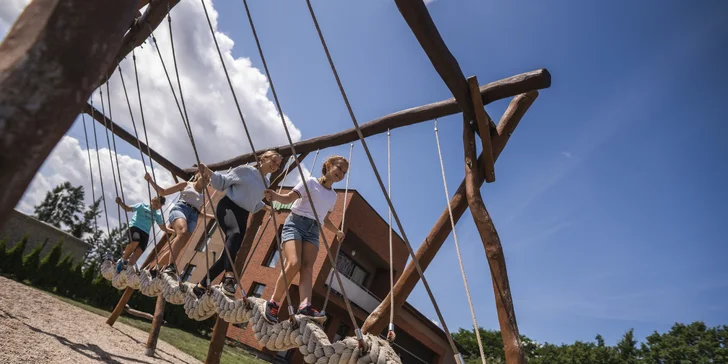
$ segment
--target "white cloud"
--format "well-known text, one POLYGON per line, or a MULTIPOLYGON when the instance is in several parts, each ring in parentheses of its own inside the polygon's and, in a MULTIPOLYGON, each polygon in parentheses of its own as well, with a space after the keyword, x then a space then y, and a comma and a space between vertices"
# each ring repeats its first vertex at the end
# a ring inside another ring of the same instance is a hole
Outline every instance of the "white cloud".
POLYGON ((570 159, 572 158, 572 154, 570 152, 562 151, 560 154, 565 157, 570 159))
MULTIPOLYGON (((46 192, 59 184, 68 181, 75 185, 83 185, 86 195, 85 205, 91 204, 93 200, 91 180, 89 176, 89 164, 86 148, 76 139, 68 136, 64 136, 46 160, 40 173, 36 174, 27 191, 17 206, 18 210, 27 214, 32 214, 34 206, 41 202, 46 192)), ((148 202, 149 197, 146 184, 143 178, 144 168, 141 161, 119 153, 118 160, 124 191, 125 202, 130 205, 139 202, 148 202)), ((97 152, 100 159, 104 185, 104 192, 110 224, 113 228, 119 224, 118 214, 115 202, 116 193, 111 164, 109 160, 110 152, 107 148, 102 148, 97 152)), ((95 149, 91 149, 91 158, 94 177, 94 192, 97 199, 102 196, 100 178, 97 161, 97 153, 95 149)), ((168 171, 155 166, 156 176, 161 186, 168 186, 174 183, 168 171)), ((101 227, 107 226, 103 213, 98 222, 101 227)), ((169 196, 170 201, 175 196, 169 196)), ((123 214, 120 218, 125 221, 123 214)))
MULTIPOLYGON (((200 2, 182 1, 172 11, 175 49, 186 106, 198 151, 203 162, 211 163, 249 152, 250 148, 213 41, 200 2)), ((146 126, 151 147, 182 168, 189 167, 196 162, 193 151, 156 50, 151 41, 135 50, 146 126)), ((264 74, 253 66, 249 58, 232 56, 234 41, 217 30, 217 13, 210 0, 205 0, 212 23, 245 120, 257 150, 288 143, 275 104, 268 98, 269 84, 264 74)), ((91 202, 91 189, 85 143, 67 136, 60 141, 30 185, 17 207, 21 212, 32 213, 34 205, 40 202, 48 190, 65 181, 84 186, 87 196, 87 204, 91 202)), ((131 203, 148 200, 146 186, 142 178, 144 169, 136 151, 129 155, 118 155, 127 202, 131 203)), ((118 71, 111 76, 112 119, 128 131, 133 132, 129 111, 118 71)), ((131 54, 121 64, 135 122, 141 135, 141 119, 131 54)), ((100 154, 111 226, 118 224, 114 203, 115 195, 108 150, 102 147, 100 154)), ((29 0, 0 1, 0 39, 4 37, 10 27, 29 0)), ((154 33, 177 93, 168 25, 165 19, 154 33)), ((101 195, 95 149, 91 149, 97 197, 101 195)), ((294 142, 301 139, 301 132, 285 117, 294 142)), ((160 169, 157 176, 163 186, 172 183, 169 173, 160 169)), ((258 51, 253 44, 246 44, 240 53, 251 54, 258 51)), ((99 94, 97 90, 92 96, 96 107, 101 110, 99 94)), ((291 174, 286 182, 296 183, 298 172, 291 174)), ((104 137, 100 135, 100 144, 106 145, 104 137)), ((106 85, 102 89, 106 100, 106 85)), ((109 115, 108 104, 105 113, 109 115)))

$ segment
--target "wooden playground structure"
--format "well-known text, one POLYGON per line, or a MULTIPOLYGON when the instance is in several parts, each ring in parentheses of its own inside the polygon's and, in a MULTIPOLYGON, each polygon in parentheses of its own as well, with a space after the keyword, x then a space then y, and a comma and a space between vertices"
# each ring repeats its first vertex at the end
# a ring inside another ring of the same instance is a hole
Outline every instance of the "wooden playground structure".
MULTIPOLYGON (((422 0, 395 0, 398 9, 435 69, 453 95, 450 99, 393 113, 359 125, 349 107, 354 127, 344 131, 274 148, 285 158, 293 157, 297 161, 271 178, 271 189, 277 188, 283 177, 310 153, 317 150, 360 141, 365 149, 412 259, 393 287, 393 295, 387 296, 362 325, 360 332, 378 334, 387 328, 391 308, 396 314, 418 282, 423 281, 448 337, 449 332, 423 274, 468 207, 480 235, 490 269, 498 317, 507 363, 525 363, 501 242, 479 191, 484 182, 496 181, 494 165, 521 120, 538 95, 538 91, 551 86, 551 76, 547 70, 540 69, 481 85, 475 76, 465 77, 457 61, 447 48, 422 0), (463 114, 463 148, 465 176, 425 239, 415 252, 411 247, 366 146, 365 137, 457 113, 463 114), (484 109, 485 104, 512 97, 508 108, 496 124, 484 109), (483 148, 479 156, 476 152, 478 143, 483 148)), ((0 45, 0 162, 7 177, 6 188, 0 192, 0 226, 20 199, 43 162, 81 112, 87 114, 181 180, 188 180, 197 170, 178 167, 141 141, 138 134, 126 131, 102 111, 86 101, 119 65, 120 61, 148 39, 179 1, 175 0, 106 0, 90 1, 68 0, 33 0, 21 14, 0 45), (138 11, 146 5, 144 13, 138 11)), ((266 212, 262 210, 251 216, 241 249, 234 258, 236 272, 240 272, 266 212)), ((217 316, 206 363, 219 363, 229 323, 217 316)), ((163 319, 165 299, 159 294, 146 347, 148 355, 153 355, 163 319)), ((256 153, 250 153, 208 165, 212 170, 224 170, 255 161, 256 153)), ((107 323, 112 326, 124 309, 134 290, 127 287, 107 323)), ((349 105, 309 1, 306 1, 345 101, 349 105)), ((146 259, 144 265, 151 265, 158 253, 155 249, 146 259)), ((246 3, 247 15, 255 34, 255 29, 246 3)), ((208 220, 205 231, 211 228, 212 222, 208 220)), ((278 112, 283 115, 276 97, 278 112)))

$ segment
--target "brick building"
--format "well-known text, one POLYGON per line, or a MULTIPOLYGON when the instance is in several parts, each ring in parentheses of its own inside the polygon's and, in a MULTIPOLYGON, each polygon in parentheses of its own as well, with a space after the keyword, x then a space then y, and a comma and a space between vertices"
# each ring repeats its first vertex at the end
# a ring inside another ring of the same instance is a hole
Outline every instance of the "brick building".
MULTIPOLYGON (((343 212, 344 190, 337 189, 338 199, 330 218, 338 227, 345 215, 344 231, 346 236, 341 247, 337 264, 345 290, 352 304, 357 323, 360 327, 369 314, 389 292, 389 231, 387 223, 356 190, 349 190, 347 210, 343 212)), ((408 303, 395 318, 397 338, 393 346, 405 364, 417 364, 426 363, 447 364, 454 363, 453 355, 443 331, 408 303)), ((275 235, 290 212, 289 205, 275 204, 278 227, 274 228, 272 220, 266 225, 269 215, 264 218, 262 234, 255 237, 247 268, 241 281, 241 286, 249 296, 270 298, 277 278, 281 270, 275 235)), ((189 243, 187 248, 178 260, 178 265, 187 281, 198 282, 205 273, 205 253, 211 262, 222 253, 222 239, 216 230, 211 237, 204 238, 202 228, 197 228, 189 243)), ((332 342, 354 333, 337 280, 333 278, 328 306, 326 310, 327 318, 324 328, 332 342)), ((284 352, 271 352, 261 346, 253 336, 252 330, 242 325, 231 325, 227 334, 229 339, 240 341, 260 357, 269 360, 303 364, 303 356, 295 349, 284 352)), ((332 272, 322 240, 314 269, 313 305, 321 311, 328 289, 328 280, 332 272)), ((393 235, 393 266, 395 282, 406 265, 408 252, 396 231, 393 235)), ((299 303, 296 277, 291 284, 290 292, 295 308, 299 303)), ((325 229, 326 238, 335 254, 338 247, 334 234, 325 229)), ((287 302, 283 301, 279 316, 280 321, 288 317, 287 302)), ((215 202, 224 195, 220 191, 212 197, 215 202)), ((203 226, 201 217, 197 225, 203 226)))

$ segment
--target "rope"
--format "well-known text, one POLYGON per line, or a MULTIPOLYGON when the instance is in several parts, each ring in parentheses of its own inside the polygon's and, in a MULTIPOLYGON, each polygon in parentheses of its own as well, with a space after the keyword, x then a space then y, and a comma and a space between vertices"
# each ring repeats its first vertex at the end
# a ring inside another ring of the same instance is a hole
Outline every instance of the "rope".
MULTIPOLYGON (((127 103, 135 137, 137 142, 137 149, 139 150, 143 167, 145 173, 148 173, 139 137, 130 102, 124 80, 121 65, 118 65, 119 74, 127 103)), ((158 259, 159 254, 157 244, 155 226, 152 222, 151 227, 155 252, 155 258, 157 261, 157 266, 159 266, 158 259)), ((154 213, 151 207, 152 201, 151 188, 148 182, 147 185, 150 213, 154 223, 154 213)), ((165 218, 162 215, 163 223, 165 218)), ((170 244, 170 254, 172 253, 170 244)), ((135 58, 133 51, 133 58, 135 58)), ((141 104, 141 97, 140 99, 140 106, 141 104)), ((143 110, 142 112, 142 119, 143 117, 143 110)), ((151 160, 151 155, 149 159, 151 160)), ((167 241, 169 244, 169 239, 167 241)))
MULTIPOLYGON (((137 64, 134 50, 132 50, 132 56, 134 68, 134 72, 139 102, 140 113, 145 140, 145 144, 147 145, 147 155, 149 158, 151 172, 153 180, 157 181, 154 167, 154 163, 151 156, 151 149, 149 143, 148 136, 146 128, 141 95, 138 75, 137 64)), ((173 263, 176 263, 176 258, 171 243, 171 237, 169 237, 165 240, 170 251, 170 256, 173 263)), ((144 163, 143 155, 139 139, 137 137, 137 142, 142 159, 145 171, 146 173, 146 166, 144 163)), ((164 209, 160 207, 160 215, 164 224, 166 220, 164 216, 164 209)), ((151 205, 151 190, 150 183, 147 181, 147 188, 151 205)), ((155 250, 157 248, 157 238, 155 232, 154 241, 155 250)), ((132 122, 134 125, 135 134, 136 132, 136 126, 133 122, 133 117, 132 122)), ((131 114, 131 105, 129 104, 130 116, 131 114)), ((174 264, 175 268, 175 273, 179 272, 174 264)), ((154 224, 152 224, 152 230, 154 233, 154 224)), ((129 100, 127 94, 127 103, 129 100)), ((124 87, 125 94, 126 96, 126 90, 124 87)), ((120 74, 121 76, 121 69, 120 74)))
MULTIPOLYGON (((342 217, 341 226, 340 230, 343 231, 345 222, 347 203, 348 193, 349 179, 351 175, 351 162, 353 155, 353 148, 354 144, 352 142, 350 145, 349 160, 349 170, 347 176, 345 187, 344 203, 342 210, 342 217)), ((322 309, 322 312, 325 312, 328 303, 331 290, 331 286, 333 279, 333 275, 330 275, 329 280, 327 284, 327 291, 322 309)), ((338 256, 342 245, 343 245, 343 241, 340 241, 335 256, 333 269, 337 269, 338 256)))
MULTIPOLYGON (((266 74, 271 86, 271 91, 274 98, 289 145, 293 155, 297 154, 289 131, 284 118, 284 114, 277 95, 262 49, 253 21, 248 5, 247 0, 243 0, 247 15, 266 74)), ((334 273, 341 288, 346 307, 360 344, 362 348, 366 348, 365 343, 362 337, 362 333, 354 316, 350 301, 347 296, 340 277, 338 270, 334 269, 334 273)), ((322 224, 319 223, 319 229, 326 249, 329 262, 335 267, 328 240, 324 233, 322 224)), ((309 198, 309 201, 312 211, 317 222, 321 221, 312 200, 308 186, 305 182, 303 185, 309 198)), ((300 163, 297 166, 302 181, 306 181, 300 163)), ((216 39, 214 44, 218 45, 216 39)), ((220 52, 218 46, 218 54, 220 52)), ((204 0, 202 0, 203 4, 204 7, 204 0)), ((252 147, 252 140, 250 140, 251 144, 252 147)))
POLYGON ((310 0, 306 0, 308 8, 319 37, 343 99, 346 105, 353 123, 371 166, 374 173, 400 231, 403 239, 415 266, 422 280, 422 282, 430 298, 447 337, 450 345, 456 356, 460 354, 451 336, 441 312, 417 259, 407 237, 404 229, 398 216, 391 200, 387 194, 384 184, 372 157, 351 106, 327 46, 313 9, 310 0))
MULTIPOLYGON (((87 151, 88 160, 89 164, 89 168, 91 183, 91 188, 93 203, 95 207, 97 201, 95 197, 95 186, 92 165, 92 161, 90 151, 90 147, 89 143, 87 130, 86 126, 85 113, 81 113, 87 151)), ((92 235, 95 239, 95 235, 98 230, 97 214, 94 214, 94 231, 92 235)), ((99 150, 96 150, 97 155, 99 150)))
POLYGON ((481 358, 483 364, 486 364, 486 361, 481 338, 471 297, 466 275, 463 264, 459 243, 455 227, 455 222, 452 211, 452 207, 450 201, 448 188, 445 175, 444 164, 441 149, 437 124, 437 119, 434 120, 434 129, 438 153, 441 172, 443 181, 445 196, 447 204, 456 251, 461 274, 466 293, 467 298, 476 336, 481 358))
MULTIPOLYGON (((394 295, 393 288, 394 284, 393 255, 393 238, 392 217, 391 208, 388 211, 388 224, 389 260, 390 286, 390 315, 387 338, 391 343, 396 337, 394 330, 394 295)), ((390 145, 391 133, 388 128, 387 135, 387 177, 388 195, 391 199, 391 149, 390 145)))
MULTIPOLYGON (((201 0, 201 1, 208 25, 212 37, 222 66, 233 98, 247 138, 253 155, 255 159, 256 165, 261 165, 257 154, 244 117, 242 112, 235 92, 214 32, 210 18, 205 4, 205 0, 201 0)), ((286 296, 290 297, 287 280, 283 264, 281 264, 281 270, 285 286, 286 296)), ((276 234, 277 245, 281 259, 283 256, 279 234, 276 234)), ((261 178, 267 189, 268 184, 262 171, 258 170, 261 178)), ((288 306, 291 320, 292 320, 294 311, 289 299, 288 306)), ((271 215, 275 226, 278 226, 274 211, 272 208, 271 215)), ((302 180, 305 180, 299 162, 297 164, 302 180)), ((284 126, 290 142, 290 136, 284 121, 284 126)), ((292 155, 298 155, 293 148, 292 147, 292 155)), ((237 280, 242 278, 236 274, 237 280)), ((230 262, 234 262, 231 258, 230 262)), ((281 112, 281 117, 283 116, 281 112)))
MULTIPOLYGON (((93 127, 95 147, 98 167, 99 169, 99 175, 102 194, 102 200, 104 207, 104 212, 106 223, 107 236, 111 237, 110 236, 110 225, 108 217, 104 186, 103 181, 103 174, 101 169, 100 158, 100 153, 99 153, 97 136, 95 124, 91 127, 93 127)), ((92 118, 94 118, 93 97, 91 100, 92 109, 91 110, 92 114, 92 118)), ((86 138, 87 147, 88 145, 88 138, 86 138)), ((102 98, 102 106, 103 104, 103 95, 102 98)), ((84 120, 84 128, 85 126, 85 118, 84 120)), ((85 127, 83 131, 86 131, 85 127)), ((112 173, 113 171, 113 165, 112 167, 112 173)))
MULTIPOLYGON (((124 195, 123 184, 122 182, 119 164, 114 132, 114 125, 112 121, 111 126, 111 141, 113 144, 114 159, 116 160, 116 174, 118 174, 118 178, 119 190, 117 190, 117 198, 119 197, 118 193, 120 189, 122 200, 126 200, 124 195)), ((109 120, 113 120, 110 93, 110 81, 107 76, 106 86, 107 92, 107 99, 109 107, 109 120)), ((124 216, 126 221, 126 228, 129 244, 132 242, 132 238, 129 223, 128 215, 125 210, 124 216)), ((104 119, 104 124, 106 128, 107 145, 108 143, 111 151, 111 144, 109 141, 109 128, 106 123, 106 119, 104 119)), ((117 203, 117 211, 119 215, 119 224, 121 224, 121 210, 119 205, 117 203)), ((114 165, 111 154, 111 152, 109 158, 110 158, 112 169, 112 175, 114 165)), ((102 102, 102 113, 106 113, 103 109, 103 99, 102 102)), ((115 178, 115 189, 116 187, 116 176, 115 178)), ((157 264, 158 266, 158 259, 157 264)))

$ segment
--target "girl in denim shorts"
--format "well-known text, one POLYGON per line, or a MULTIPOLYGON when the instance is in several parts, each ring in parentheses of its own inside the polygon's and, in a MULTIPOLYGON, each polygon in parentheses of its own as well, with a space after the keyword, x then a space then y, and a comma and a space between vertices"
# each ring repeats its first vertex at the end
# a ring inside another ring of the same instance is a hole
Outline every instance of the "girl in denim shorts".
MULTIPOLYGON (((289 285, 295 276, 299 273, 299 296, 301 301, 297 313, 309 316, 318 316, 319 312, 311 305, 313 266, 318 253, 319 244, 320 222, 331 231, 335 232, 338 240, 343 242, 344 234, 329 220, 329 213, 333 210, 338 194, 333 190, 332 185, 342 180, 347 172, 350 164, 343 156, 332 156, 325 161, 322 167, 322 176, 318 178, 308 177, 301 181, 289 192, 285 194, 279 194, 271 190, 266 190, 266 198, 271 201, 277 201, 283 204, 293 203, 290 214, 285 221, 282 228, 281 236, 285 277, 289 285), (323 221, 317 221, 311 207, 312 202, 319 217, 323 221), (307 195, 304 182, 311 195, 307 195)), ((286 290, 283 273, 280 273, 271 299, 267 302, 265 316, 266 320, 276 324, 279 307, 286 290)))
MULTIPOLYGON (((172 251, 166 250, 159 257, 159 262, 160 266, 166 266, 164 272, 176 276, 177 272, 172 257, 178 257, 184 247, 194 231, 196 227, 201 208, 204 204, 202 192, 209 182, 209 178, 202 178, 199 172, 195 174, 192 182, 181 182, 169 188, 162 188, 153 181, 149 173, 145 174, 144 178, 160 196, 165 196, 180 192, 180 198, 170 211, 168 221, 175 233, 175 237, 171 242, 171 247, 172 251)), ((215 219, 214 215, 210 214, 205 214, 208 219, 215 219)))

